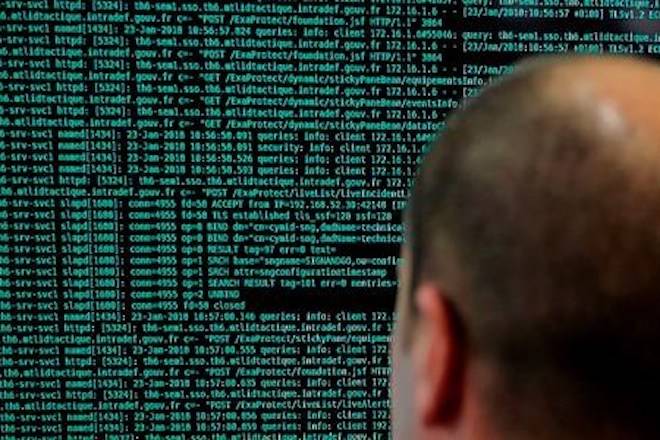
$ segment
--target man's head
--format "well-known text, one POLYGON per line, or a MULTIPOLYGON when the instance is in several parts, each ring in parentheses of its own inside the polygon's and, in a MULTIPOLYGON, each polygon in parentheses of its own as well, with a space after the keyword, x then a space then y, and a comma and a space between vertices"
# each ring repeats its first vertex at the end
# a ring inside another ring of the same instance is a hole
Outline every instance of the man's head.
POLYGON ((655 412, 660 392, 660 68, 656 63, 633 56, 543 56, 519 62, 511 75, 497 79, 453 113, 423 159, 404 216, 405 232, 398 275, 397 322, 393 339, 393 430, 396 439, 453 438, 660 438, 660 415, 655 412))

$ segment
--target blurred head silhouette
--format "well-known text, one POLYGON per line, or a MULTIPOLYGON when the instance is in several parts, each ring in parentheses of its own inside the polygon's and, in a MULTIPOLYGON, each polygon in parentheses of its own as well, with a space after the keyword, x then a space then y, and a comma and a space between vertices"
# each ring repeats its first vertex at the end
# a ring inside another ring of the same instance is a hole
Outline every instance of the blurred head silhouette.
POLYGON ((392 340, 392 427, 395 440, 454 439, 660 439, 660 323, 660 68, 653 60, 630 56, 598 55, 542 55, 517 62, 512 72, 493 81, 453 112, 423 158, 405 211, 395 329, 392 340))

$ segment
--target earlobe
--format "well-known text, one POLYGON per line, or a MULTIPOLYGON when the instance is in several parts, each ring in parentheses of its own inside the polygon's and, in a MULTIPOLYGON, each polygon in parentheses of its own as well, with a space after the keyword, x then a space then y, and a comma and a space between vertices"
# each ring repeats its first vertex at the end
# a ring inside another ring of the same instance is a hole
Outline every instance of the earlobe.
POLYGON ((460 382, 462 365, 460 357, 461 353, 460 340, 453 309, 450 303, 439 287, 430 283, 423 283, 414 295, 419 313, 419 324, 413 356, 416 367, 417 384, 416 396, 417 404, 422 423, 427 426, 438 425, 450 420, 455 412, 460 396, 460 382))

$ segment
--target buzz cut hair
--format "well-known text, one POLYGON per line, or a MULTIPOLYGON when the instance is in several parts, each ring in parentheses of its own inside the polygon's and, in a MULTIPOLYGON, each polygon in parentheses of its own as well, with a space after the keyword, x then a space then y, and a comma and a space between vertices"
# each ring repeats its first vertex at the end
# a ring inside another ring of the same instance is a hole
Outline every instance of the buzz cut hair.
MULTIPOLYGON (((491 81, 478 94, 463 101, 432 140, 414 180, 404 212, 404 244, 410 248, 411 292, 423 281, 438 282, 459 316, 469 353, 490 365, 497 379, 485 397, 494 418, 508 432, 540 437, 552 425, 555 438, 576 438, 598 430, 603 438, 660 438, 660 408, 656 400, 660 395, 660 168, 657 163, 636 163, 622 160, 626 151, 642 148, 660 150, 660 139, 641 138, 627 124, 619 131, 609 131, 593 100, 562 95, 561 85, 552 80, 557 69, 597 55, 540 55, 516 62, 512 73, 491 81)), ((414 311, 412 294, 407 305, 414 311)))

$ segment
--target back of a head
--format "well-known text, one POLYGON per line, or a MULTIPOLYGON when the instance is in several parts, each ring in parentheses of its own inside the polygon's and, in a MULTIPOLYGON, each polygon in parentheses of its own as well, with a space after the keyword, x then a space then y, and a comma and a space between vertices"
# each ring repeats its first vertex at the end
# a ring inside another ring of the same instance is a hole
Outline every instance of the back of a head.
POLYGON ((547 56, 520 63, 513 74, 490 85, 453 115, 423 161, 406 211, 408 240, 412 247, 413 289, 420 280, 442 279, 462 320, 471 354, 490 366, 495 378, 484 397, 494 422, 512 438, 540 438, 542 433, 553 438, 660 438, 660 418, 655 412, 655 399, 660 396, 660 156, 660 116, 643 106, 659 102, 660 70, 652 61, 633 57, 547 56), (612 66, 629 84, 607 77, 608 66, 612 66), (655 78, 657 84, 642 84, 655 78))

